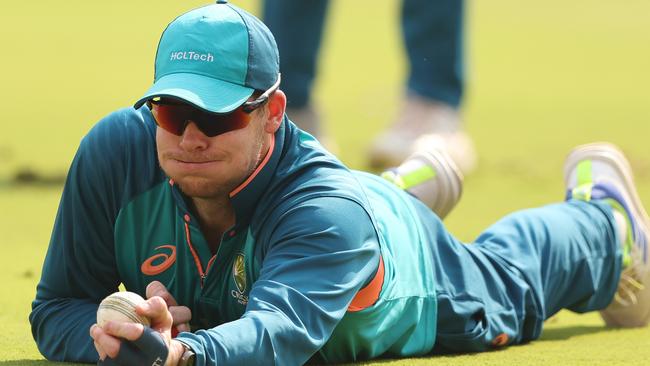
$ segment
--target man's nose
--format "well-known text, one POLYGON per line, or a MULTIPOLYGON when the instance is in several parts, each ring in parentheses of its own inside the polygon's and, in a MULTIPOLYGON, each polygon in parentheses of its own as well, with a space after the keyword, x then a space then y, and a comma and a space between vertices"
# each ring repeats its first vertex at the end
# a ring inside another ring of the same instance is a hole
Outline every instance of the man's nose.
POLYGON ((209 143, 209 137, 204 134, 193 121, 189 120, 186 125, 181 138, 180 147, 186 150, 192 150, 203 149, 207 147, 209 143))

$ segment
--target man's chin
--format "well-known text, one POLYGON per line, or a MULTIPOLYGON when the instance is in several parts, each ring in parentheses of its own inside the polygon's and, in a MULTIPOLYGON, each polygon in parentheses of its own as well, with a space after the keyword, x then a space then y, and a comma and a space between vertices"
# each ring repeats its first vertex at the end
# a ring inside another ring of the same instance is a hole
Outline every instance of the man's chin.
POLYGON ((185 195, 192 198, 197 198, 208 199, 217 197, 228 194, 219 183, 209 181, 205 179, 195 178, 183 179, 179 181, 174 180, 176 184, 185 195))

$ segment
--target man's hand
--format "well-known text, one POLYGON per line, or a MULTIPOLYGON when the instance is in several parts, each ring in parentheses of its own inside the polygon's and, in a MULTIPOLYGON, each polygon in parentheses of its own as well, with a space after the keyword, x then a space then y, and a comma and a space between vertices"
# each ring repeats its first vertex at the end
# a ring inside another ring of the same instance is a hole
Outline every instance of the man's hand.
POLYGON ((101 360, 98 364, 115 365, 142 365, 144 359, 152 365, 163 366, 177 365, 184 350, 181 343, 171 338, 172 316, 163 298, 155 296, 150 298, 144 304, 139 304, 135 309, 138 314, 148 317, 151 321, 151 331, 146 332, 143 324, 111 321, 107 322, 103 328, 95 324, 90 329, 90 333, 101 360), (162 360, 160 356, 161 347, 167 347, 168 353, 166 360, 162 360))
POLYGON ((191 317, 191 310, 185 306, 179 306, 176 300, 161 282, 157 281, 153 281, 146 287, 146 297, 151 298, 155 296, 161 297, 165 302, 172 315, 173 321, 172 336, 175 337, 178 332, 187 332, 191 331, 189 324, 191 317), (176 332, 173 331, 175 327, 176 332))

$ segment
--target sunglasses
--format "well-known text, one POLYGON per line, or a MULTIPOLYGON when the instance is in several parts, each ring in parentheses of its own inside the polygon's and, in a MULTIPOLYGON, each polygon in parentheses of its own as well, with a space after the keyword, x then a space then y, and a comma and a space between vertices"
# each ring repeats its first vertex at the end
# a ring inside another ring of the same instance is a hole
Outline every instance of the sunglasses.
POLYGON ((246 102, 233 111, 225 114, 219 113, 208 112, 184 103, 168 98, 154 98, 146 102, 151 112, 157 125, 166 131, 178 136, 182 135, 189 122, 193 122, 202 133, 209 137, 213 137, 228 132, 244 128, 249 124, 252 119, 251 113, 267 103, 270 96, 278 89, 280 82, 280 76, 274 85, 254 100, 246 102))

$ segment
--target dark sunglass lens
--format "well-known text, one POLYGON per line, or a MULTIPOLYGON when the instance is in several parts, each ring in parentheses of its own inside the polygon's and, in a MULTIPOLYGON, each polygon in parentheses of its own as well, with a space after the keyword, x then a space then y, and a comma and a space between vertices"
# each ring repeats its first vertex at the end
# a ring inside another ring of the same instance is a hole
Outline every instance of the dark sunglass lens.
POLYGON ((251 119, 251 115, 242 111, 240 107, 231 113, 225 114, 201 113, 201 117, 197 125, 202 132, 207 136, 212 137, 217 135, 244 128, 247 126, 251 119))
POLYGON ((192 107, 188 105, 176 104, 171 104, 151 102, 150 104, 152 113, 157 124, 166 131, 179 136, 183 134, 188 121, 194 122, 199 129, 207 136, 212 137, 228 132, 246 127, 252 118, 250 114, 245 112, 240 107, 228 114, 218 114, 205 112, 192 107))
POLYGON ((187 120, 191 118, 191 110, 180 105, 164 104, 152 104, 152 113, 156 122, 160 127, 169 132, 176 135, 182 135, 187 120))

